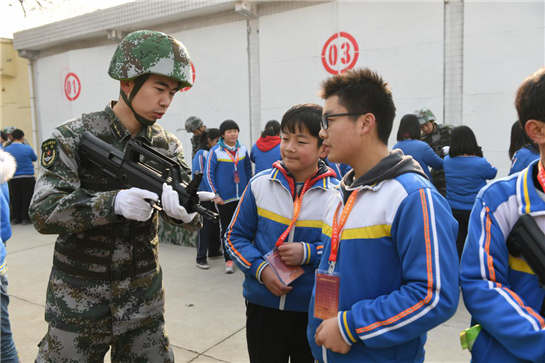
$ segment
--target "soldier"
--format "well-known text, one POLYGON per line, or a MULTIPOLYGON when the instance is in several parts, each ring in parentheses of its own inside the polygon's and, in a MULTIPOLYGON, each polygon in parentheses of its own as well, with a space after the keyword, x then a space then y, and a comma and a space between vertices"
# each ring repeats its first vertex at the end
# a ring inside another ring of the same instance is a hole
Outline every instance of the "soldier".
MULTIPOLYGON (((55 246, 53 266, 48 285, 45 318, 49 325, 48 331, 40 344, 36 362, 58 362, 62 361, 91 362, 102 361, 111 346, 111 361, 175 362, 164 324, 164 292, 162 284, 162 271, 158 263, 158 213, 150 205, 149 200, 159 200, 155 193, 135 188, 121 190, 97 167, 82 163, 77 148, 84 132, 88 131, 120 150, 124 150, 129 139, 137 138, 167 156, 177 160, 185 171, 183 178, 188 179, 189 169, 185 162, 181 144, 177 138, 156 123, 166 112, 178 89, 192 86, 189 54, 183 44, 161 32, 143 30, 131 33, 118 45, 110 64, 109 75, 120 82, 120 96, 118 101, 111 101, 103 111, 94 112, 66 122, 54 129, 51 137, 42 144, 41 164, 43 168, 37 182, 30 210, 32 221, 38 231, 45 234, 59 234, 55 246)), ((189 214, 179 205, 177 193, 165 184, 161 198, 163 207, 161 216, 166 222, 194 231, 200 228, 199 215, 189 214)))
MULTIPOLYGON (((8 137, 3 145, 4 148, 12 144, 14 140, 12 134, 16 129, 14 126, 9 126, 4 128, 3 133, 8 137)), ((25 145, 30 146, 30 145, 26 139, 24 139, 22 143, 25 145)))
MULTIPOLYGON (((421 140, 429 144, 438 156, 442 158, 448 154, 448 147, 450 147, 451 132, 454 127, 451 125, 435 123, 436 119, 435 115, 427 108, 424 107, 414 112, 418 119, 423 133, 421 140)), ((446 183, 444 169, 438 170, 433 169, 431 172, 432 182, 439 192, 444 196, 446 195, 446 183)))
POLYGON ((190 116, 185 123, 185 128, 188 133, 190 132, 194 134, 191 140, 192 148, 192 159, 196 153, 200 143, 200 137, 205 130, 206 130, 206 126, 204 126, 203 121, 197 116, 190 116))

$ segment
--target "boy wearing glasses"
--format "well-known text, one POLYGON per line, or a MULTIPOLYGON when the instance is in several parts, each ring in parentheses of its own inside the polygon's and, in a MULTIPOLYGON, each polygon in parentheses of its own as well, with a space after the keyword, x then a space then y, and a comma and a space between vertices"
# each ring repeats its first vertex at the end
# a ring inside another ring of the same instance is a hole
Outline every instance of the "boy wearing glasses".
POLYGON ((423 362, 426 332, 447 320, 455 313, 458 302, 458 261, 455 246, 457 224, 452 215, 448 204, 432 185, 416 161, 398 150, 388 151, 387 141, 391 132, 396 110, 388 84, 376 73, 368 69, 356 69, 331 77, 322 83, 322 93, 325 103, 320 134, 329 153, 329 161, 349 164, 353 169, 344 176, 339 189, 324 206, 324 224, 322 235, 324 250, 318 270, 310 306, 307 336, 314 356, 320 362, 423 362))
POLYGON ((226 246, 233 259, 245 274, 243 294, 247 303, 247 343, 251 362, 277 362, 310 363, 314 361, 306 337, 309 301, 314 282, 315 271, 323 248, 321 240, 323 206, 334 192, 333 187, 338 184, 334 171, 319 159, 326 156, 319 136, 322 107, 314 104, 301 104, 293 107, 284 114, 281 124, 282 136, 280 147, 282 161, 274 163, 272 169, 264 170, 252 179, 245 191, 226 234, 226 246))

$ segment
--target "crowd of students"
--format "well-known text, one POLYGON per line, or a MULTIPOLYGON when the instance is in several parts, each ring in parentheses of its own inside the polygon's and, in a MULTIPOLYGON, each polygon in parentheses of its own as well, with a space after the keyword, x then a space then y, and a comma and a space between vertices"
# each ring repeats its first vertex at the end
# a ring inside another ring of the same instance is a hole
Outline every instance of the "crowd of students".
POLYGON ((401 118, 396 144, 390 151, 387 145, 396 110, 388 84, 376 73, 368 69, 355 69, 326 79, 320 87, 325 106, 299 104, 286 111, 280 123, 271 119, 250 154, 238 141, 239 127, 233 120, 225 120, 218 129, 205 129, 201 136, 199 149, 193 161, 194 171, 204 171, 203 189, 215 193, 214 203, 220 215, 221 233, 201 231, 196 265, 207 269, 205 244, 210 257, 219 255, 219 247, 223 247, 227 273, 233 273, 233 261, 245 275, 243 293, 247 307, 247 343, 251 362, 314 362, 399 361, 423 362, 426 332, 449 319, 457 309, 460 284, 478 334, 470 343, 474 362, 517 362, 541 360, 545 333, 545 322, 542 315, 545 293, 540 287, 538 278, 523 256, 510 255, 506 247, 507 236, 521 214, 530 214, 544 230, 545 206, 545 172, 537 160, 545 147, 545 112, 541 104, 545 93, 545 68, 527 79, 518 90, 516 105, 520 120, 513 124, 509 157, 513 160, 509 177, 486 185, 498 172, 486 159, 473 131, 466 126, 437 125, 433 113, 425 107, 401 118), (250 160, 256 163, 253 178, 250 160))

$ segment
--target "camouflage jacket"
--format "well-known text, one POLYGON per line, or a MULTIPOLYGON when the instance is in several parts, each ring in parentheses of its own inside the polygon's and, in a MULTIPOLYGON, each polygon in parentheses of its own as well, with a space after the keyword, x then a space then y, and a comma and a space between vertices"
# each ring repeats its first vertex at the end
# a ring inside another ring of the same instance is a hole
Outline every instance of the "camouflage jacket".
POLYGON ((422 136, 421 140, 425 142, 435 151, 438 156, 443 157, 445 156, 442 149, 445 146, 450 146, 451 142, 451 133, 454 126, 445 124, 436 124, 434 130, 429 134, 422 136))
POLYGON ((198 150, 200 142, 200 136, 195 135, 191 138, 192 152, 192 159, 194 158, 196 153, 198 150))
MULTIPOLYGON (((435 128, 430 134, 424 135, 421 140, 427 143, 434 151, 439 157, 443 158, 445 155, 443 148, 445 146, 450 146, 451 142, 451 133, 454 126, 446 124, 436 124, 435 128)), ((443 169, 438 170, 432 169, 431 173, 433 185, 435 186, 440 193, 444 196, 446 195, 446 181, 444 171, 443 169)))
MULTIPOLYGON (((76 149, 84 132, 88 131, 123 151, 131 135, 112 111, 113 102, 102 111, 83 115, 79 118, 68 121, 53 130, 52 138, 43 142, 41 160, 42 169, 38 178, 29 211, 34 225, 41 234, 60 234, 55 243, 54 264, 47 291, 46 321, 53 326, 67 331, 80 332, 121 334, 148 324, 163 316, 164 310, 164 293, 162 283, 162 273, 158 263, 157 211, 148 222, 129 221, 115 214, 114 203, 119 190, 111 189, 108 179, 100 169, 83 165, 76 149), (138 274, 125 278, 124 274, 111 279, 93 278, 72 272, 83 269, 90 274, 102 274, 133 266, 138 274), (138 269, 146 271, 139 274, 138 269)), ((155 124, 141 129, 136 137, 149 144, 158 151, 179 161, 184 170, 189 170, 185 162, 181 144, 176 137, 155 124)), ((167 222, 194 231, 201 227, 198 215, 190 224, 181 224, 161 212, 161 217, 167 222)))

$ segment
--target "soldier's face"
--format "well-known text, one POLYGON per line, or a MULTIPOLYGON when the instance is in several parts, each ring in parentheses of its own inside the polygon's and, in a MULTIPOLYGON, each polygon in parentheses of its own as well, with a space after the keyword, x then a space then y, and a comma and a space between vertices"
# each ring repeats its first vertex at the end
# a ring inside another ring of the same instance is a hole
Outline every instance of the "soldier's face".
MULTIPOLYGON (((132 101, 132 105, 135 111, 140 115, 149 120, 157 120, 163 117, 171 103, 178 90, 178 82, 167 77, 158 75, 151 75, 146 81, 136 95, 132 101)), ((132 81, 130 91, 134 87, 134 83, 132 81)))
POLYGON ((433 131, 434 127, 434 125, 433 121, 430 121, 425 124, 421 126, 421 131, 425 134, 429 134, 433 131))

